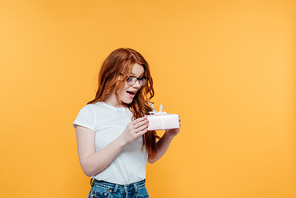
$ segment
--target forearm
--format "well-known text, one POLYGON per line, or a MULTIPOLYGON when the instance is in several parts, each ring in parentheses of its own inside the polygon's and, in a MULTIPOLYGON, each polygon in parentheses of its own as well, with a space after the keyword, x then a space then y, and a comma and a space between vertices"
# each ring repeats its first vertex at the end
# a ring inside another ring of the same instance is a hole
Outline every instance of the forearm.
POLYGON ((105 169, 117 156, 124 146, 132 142, 147 132, 148 126, 148 122, 147 118, 139 118, 129 123, 123 133, 115 139, 109 144, 98 152, 96 152, 95 145, 95 131, 81 126, 76 126, 76 130, 78 149, 79 158, 81 166, 84 172, 88 176, 92 176, 97 174, 105 169))
POLYGON ((160 159, 166 152, 168 148, 174 137, 169 136, 168 133, 165 133, 162 137, 156 144, 156 150, 157 152, 154 158, 151 158, 149 155, 148 161, 149 163, 153 163, 160 159))
POLYGON ((117 138, 108 145, 101 150, 97 152, 96 152, 89 156, 83 159, 80 159, 80 163, 83 170, 86 175, 90 177, 97 174, 106 168, 116 157, 120 151, 121 151, 125 144, 123 142, 120 138, 117 138))

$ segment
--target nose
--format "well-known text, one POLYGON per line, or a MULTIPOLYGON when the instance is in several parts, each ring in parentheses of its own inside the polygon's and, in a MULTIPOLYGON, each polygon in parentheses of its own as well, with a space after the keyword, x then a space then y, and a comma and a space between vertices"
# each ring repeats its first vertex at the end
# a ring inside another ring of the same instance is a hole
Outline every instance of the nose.
POLYGON ((141 86, 139 82, 139 80, 137 80, 133 86, 135 88, 139 89, 141 86))

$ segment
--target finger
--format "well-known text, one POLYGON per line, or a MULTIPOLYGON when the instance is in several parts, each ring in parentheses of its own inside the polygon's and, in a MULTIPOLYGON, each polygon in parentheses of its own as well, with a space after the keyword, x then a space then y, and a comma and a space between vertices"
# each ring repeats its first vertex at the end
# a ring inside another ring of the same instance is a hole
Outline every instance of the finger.
POLYGON ((140 117, 142 118, 138 118, 133 121, 132 122, 133 126, 134 125, 138 123, 142 122, 149 119, 146 118, 148 117, 140 117))
POLYGON ((134 125, 135 128, 138 128, 142 126, 147 125, 148 127, 149 123, 148 119, 145 119, 135 124, 134 125))
POLYGON ((148 130, 148 128, 145 129, 140 131, 136 134, 137 136, 138 137, 144 135, 148 130))
POLYGON ((134 129, 134 133, 136 134, 141 133, 141 132, 146 130, 147 131, 148 129, 148 125, 144 125, 138 128, 134 129))
POLYGON ((141 118, 139 118, 131 122, 132 125, 136 127, 142 125, 142 123, 148 120, 147 118, 143 117, 141 118))
POLYGON ((144 125, 143 125, 137 128, 137 132, 140 132, 146 129, 148 129, 148 126, 150 125, 146 124, 144 125))

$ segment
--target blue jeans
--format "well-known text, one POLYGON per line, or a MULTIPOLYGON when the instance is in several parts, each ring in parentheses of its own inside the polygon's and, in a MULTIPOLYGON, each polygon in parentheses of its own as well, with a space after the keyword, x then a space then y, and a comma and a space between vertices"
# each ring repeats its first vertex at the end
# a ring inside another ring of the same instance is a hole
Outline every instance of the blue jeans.
POLYGON ((147 190, 145 186, 145 179, 141 181, 134 183, 126 185, 122 185, 105 182, 94 179, 93 182, 91 179, 91 183, 92 187, 90 192, 88 198, 149 198, 149 196, 147 190))

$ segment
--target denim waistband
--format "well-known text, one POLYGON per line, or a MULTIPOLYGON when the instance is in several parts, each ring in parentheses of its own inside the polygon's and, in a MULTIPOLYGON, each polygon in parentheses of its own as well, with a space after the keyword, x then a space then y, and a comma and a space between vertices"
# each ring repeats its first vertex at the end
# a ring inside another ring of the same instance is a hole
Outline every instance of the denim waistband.
POLYGON ((114 193, 115 193, 119 190, 120 191, 126 191, 132 188, 134 188, 135 192, 137 192, 139 187, 145 186, 145 179, 142 180, 137 182, 124 185, 117 184, 104 181, 101 180, 91 179, 91 186, 96 185, 96 186, 100 186, 104 188, 110 189, 110 188, 114 189, 114 193))

